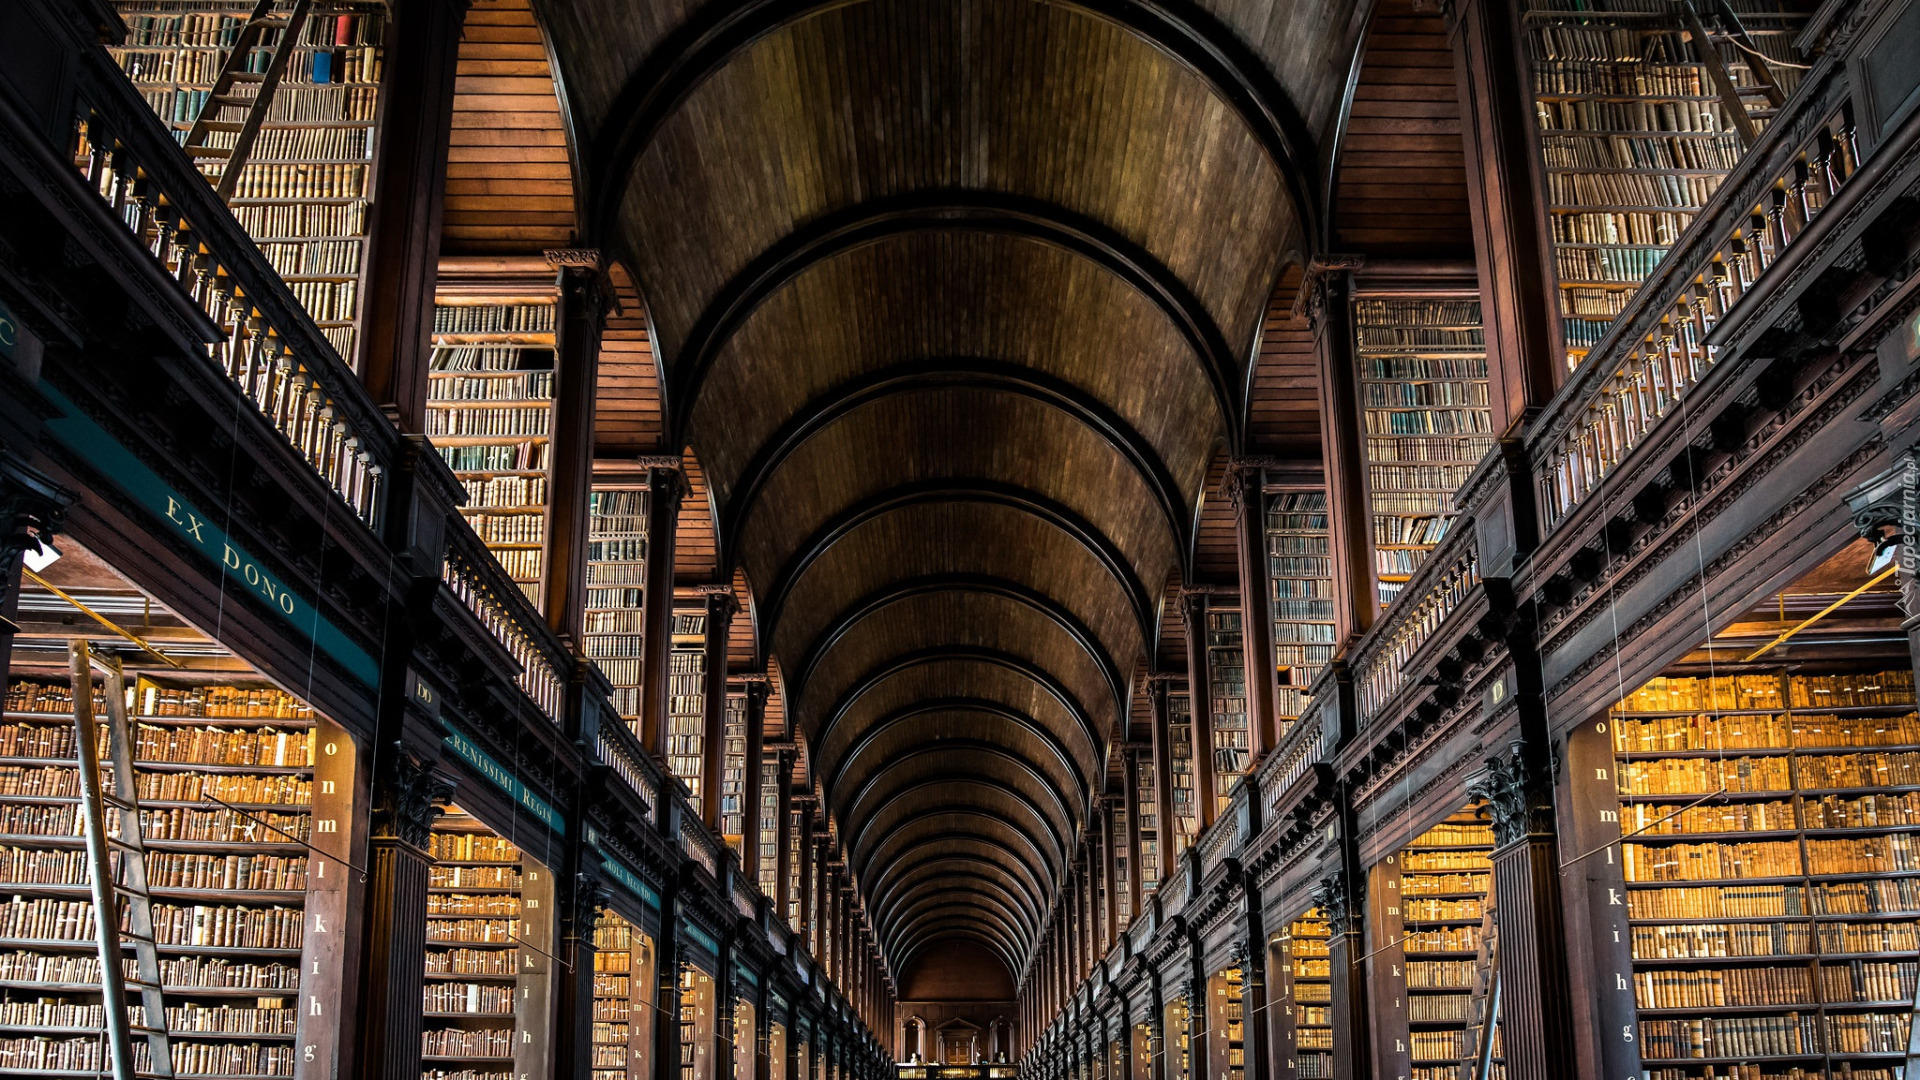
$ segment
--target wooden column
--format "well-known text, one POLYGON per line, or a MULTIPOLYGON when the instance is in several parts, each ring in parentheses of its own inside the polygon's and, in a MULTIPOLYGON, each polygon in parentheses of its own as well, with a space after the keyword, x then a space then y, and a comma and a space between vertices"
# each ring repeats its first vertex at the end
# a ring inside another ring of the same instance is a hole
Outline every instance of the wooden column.
POLYGON ((728 642, 732 619, 741 607, 729 584, 702 586, 705 608, 703 754, 699 804, 702 819, 716 835, 722 831, 721 790, 725 759, 725 734, 727 703, 728 642))
POLYGON ((376 145, 365 274, 360 290, 363 302, 359 370, 370 393, 405 434, 423 432, 435 288, 439 258, 458 50, 468 0, 406 0, 391 5, 380 99, 382 125, 376 145))
POLYGON ((1528 82, 1517 12, 1510 0, 1461 0, 1446 7, 1462 114, 1467 187, 1489 364, 1490 398, 1495 431, 1515 435, 1528 413, 1549 402, 1565 370, 1564 349, 1560 336, 1554 257, 1541 196, 1544 178, 1533 138, 1534 99, 1528 82))
POLYGON ((1484 777, 1469 787, 1472 793, 1486 799, 1492 814, 1496 848, 1492 855, 1496 927, 1502 985, 1501 1029, 1507 1076, 1512 1080, 1545 1080, 1564 1076, 1575 1035, 1560 884, 1559 859, 1551 784, 1551 763, 1545 751, 1534 752, 1525 741, 1518 741, 1487 761, 1484 777))
POLYGON ((667 720, 670 685, 669 676, 673 604, 675 534, 681 505, 689 490, 679 458, 660 456, 643 458, 639 462, 648 469, 647 552, 643 598, 642 741, 647 750, 663 761, 666 755, 667 720))
POLYGON ((1206 652, 1207 617, 1210 596, 1203 590, 1187 589, 1179 595, 1185 624, 1191 725, 1193 784, 1196 825, 1195 840, 1209 828, 1217 815, 1213 761, 1213 726, 1211 681, 1206 652))
MULTIPOLYGON (((563 963, 556 966, 555 1024, 556 1077, 574 1078, 592 1076, 595 958, 595 934, 605 896, 595 869, 576 860, 573 869, 574 888, 562 900, 563 918, 561 956, 563 963)), ((568 845, 577 854, 585 845, 568 845)))
POLYGON ((1106 884, 1105 918, 1108 929, 1103 951, 1109 950, 1117 943, 1121 930, 1119 919, 1119 895, 1125 884, 1120 881, 1115 855, 1114 802, 1112 798, 1103 796, 1099 800, 1097 816, 1102 852, 1103 877, 1106 884))
POLYGON ((1168 674, 1150 675, 1150 698, 1152 714, 1151 749, 1155 779, 1155 795, 1158 826, 1157 833, 1160 849, 1158 860, 1156 886, 1170 878, 1175 860, 1177 825, 1173 813, 1171 753, 1169 742, 1169 710, 1168 703, 1169 681, 1176 677, 1168 674))
POLYGON ((433 773, 431 762, 400 751, 386 755, 387 768, 375 776, 365 916, 365 950, 360 996, 361 1040, 357 1075, 373 1080, 416 1080, 420 1077, 428 894, 432 859, 429 853, 432 824, 453 789, 433 773))
POLYGON ((583 614, 594 439, 594 412, 598 354, 611 294, 597 251, 572 249, 546 251, 546 259, 558 272, 558 308, 555 321, 557 382, 553 425, 551 489, 549 495, 544 611, 550 628, 571 642, 579 644, 583 614))
POLYGON ((1245 670, 1250 754, 1248 777, 1252 778, 1267 750, 1277 744, 1275 696, 1276 672, 1272 608, 1272 589, 1268 572, 1264 487, 1265 468, 1261 462, 1242 460, 1229 469, 1226 486, 1230 503, 1235 512, 1244 664, 1245 670))
POLYGON ((1373 1046, 1367 988, 1366 944, 1357 886, 1351 876, 1362 873, 1357 867, 1357 853, 1351 839, 1351 795, 1343 783, 1333 795, 1341 809, 1338 840, 1342 863, 1313 887, 1311 897, 1328 922, 1332 1038, 1334 1046, 1342 1051, 1333 1054, 1334 1080, 1370 1080, 1374 1075, 1373 1046))
POLYGON ((1125 838, 1129 854, 1128 873, 1125 886, 1128 890, 1130 918, 1136 920, 1140 918, 1145 897, 1143 884, 1141 810, 1138 799, 1138 770, 1144 767, 1141 761, 1141 750, 1136 745, 1124 748, 1124 789, 1121 794, 1128 824, 1127 834, 1125 838))
POLYGON ((797 900, 799 904, 798 924, 792 928, 804 946, 811 940, 811 930, 815 915, 814 892, 812 887, 814 838, 813 829, 813 812, 814 800, 809 796, 802 796, 792 800, 800 811, 800 840, 798 849, 800 864, 794 877, 789 881, 797 881, 797 900))
POLYGON ((1348 259, 1337 265, 1316 263, 1301 289, 1315 341, 1321 399, 1321 438, 1327 496, 1334 595, 1336 655, 1371 627, 1379 611, 1377 576, 1374 562, 1372 524, 1351 315, 1351 268, 1358 260, 1348 259))
POLYGON ((745 743, 745 759, 742 782, 742 839, 741 854, 742 868, 749 881, 758 888, 761 868, 761 833, 760 829, 765 711, 771 685, 764 674, 747 679, 745 686, 746 695, 744 715, 745 743))
POLYGON ((794 751, 783 745, 774 752, 777 805, 777 825, 774 836, 775 850, 775 867, 774 900, 778 918, 789 925, 790 930, 798 932, 792 909, 794 894, 792 886, 793 808, 790 775, 794 751))

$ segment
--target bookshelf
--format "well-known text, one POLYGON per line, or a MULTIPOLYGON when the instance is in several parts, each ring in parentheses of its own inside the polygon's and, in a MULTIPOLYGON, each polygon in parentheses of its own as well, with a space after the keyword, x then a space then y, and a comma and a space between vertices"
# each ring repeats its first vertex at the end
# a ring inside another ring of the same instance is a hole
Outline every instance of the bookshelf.
POLYGON ((746 824, 745 779, 747 738, 746 729, 746 698, 744 694, 731 692, 726 695, 723 721, 722 774, 720 782, 721 833, 724 840, 737 854, 743 850, 746 824))
MULTIPOLYGON (((355 361, 378 92, 383 64, 385 21, 381 4, 335 1, 316 7, 299 31, 299 39, 229 201, 234 213, 343 359, 355 361)), ((203 144, 214 149, 195 158, 211 182, 218 182, 227 163, 222 152, 233 149, 261 82, 242 78, 217 102, 210 97, 214 82, 252 12, 252 5, 194 0, 138 0, 114 5, 129 27, 125 45, 111 50, 143 97, 182 142, 202 116, 211 128, 203 144)), ((246 71, 264 72, 284 30, 268 30, 253 48, 246 71)))
POLYGON ((551 477, 555 382, 555 304, 551 296, 517 303, 471 302, 445 295, 436 299, 425 430, 468 494, 461 514, 534 606, 544 606, 545 547, 551 477))
POLYGON ((1131 882, 1131 862, 1132 856, 1128 816, 1124 800, 1117 800, 1112 804, 1108 840, 1111 845, 1115 887, 1114 908, 1117 919, 1116 931, 1123 934, 1131 924, 1133 913, 1131 882))
POLYGON ((1206 662, 1208 666, 1213 730, 1212 763, 1217 814, 1226 811, 1234 787, 1245 775, 1251 763, 1251 753, 1242 614, 1237 610, 1217 610, 1209 606, 1206 616, 1206 662))
MULTIPOLYGON (((1640 0, 1547 0, 1529 5, 1524 17, 1525 46, 1531 69, 1537 131, 1553 242, 1560 315, 1568 368, 1577 367, 1739 161, 1745 149, 1732 108, 1719 94, 1678 5, 1650 5, 1640 0)), ((1734 0, 1731 6, 1761 51, 1773 59, 1798 61, 1790 44, 1806 16, 1774 0, 1734 0)), ((1760 83, 1745 53, 1730 44, 1714 44, 1718 60, 1745 94, 1757 93, 1760 83)), ((1785 92, 1791 93, 1798 71, 1775 64, 1770 70, 1785 92)), ((1742 99, 1740 111, 1766 104, 1763 98, 1742 99)), ((1754 112, 1755 126, 1764 127, 1765 114, 1754 112)))
POLYGON ((643 707, 641 696, 644 649, 644 591, 647 551, 647 519, 649 491, 643 482, 627 484, 596 483, 589 497, 589 529, 583 624, 583 648, 612 685, 612 703, 638 737, 643 707))
POLYGON ((733 1059, 729 1064, 730 1072, 725 1080, 756 1080, 755 1064, 758 1036, 757 1028, 758 1014, 752 1002, 743 997, 737 997, 733 1003, 733 1059))
POLYGON ((1138 816, 1137 829, 1143 898, 1156 889, 1160 876, 1160 827, 1154 765, 1150 757, 1143 753, 1133 757, 1132 776, 1135 792, 1135 812, 1138 816))
POLYGON ((1163 1011, 1163 1052, 1165 1056, 1165 1067, 1161 1073, 1161 1080, 1189 1080, 1192 1076, 1190 1030, 1191 1012, 1187 998, 1177 997, 1167 1002, 1163 1011))
POLYGON ((1486 926, 1490 911, 1492 831, 1485 805, 1475 801, 1427 830, 1375 868, 1369 890, 1385 898, 1368 902, 1373 954, 1368 961, 1376 989, 1397 1005, 1382 1010, 1378 1045, 1384 1068, 1413 1080, 1456 1080, 1471 1051, 1471 1029, 1478 1020, 1489 957, 1486 926))
POLYGON ((690 964, 683 964, 680 973, 679 1051, 680 1055, 678 1080, 715 1080, 713 1062, 714 1045, 715 987, 712 977, 690 964))
POLYGON ((786 911, 788 927, 796 933, 802 932, 803 897, 809 887, 805 846, 805 809, 795 808, 789 810, 787 838, 788 852, 788 899, 786 911))
POLYGON ((633 1024, 637 1001, 644 1002, 643 984, 635 979, 642 965, 635 965, 635 952, 646 950, 646 941, 629 920, 608 908, 600 908, 594 933, 594 962, 591 1072, 592 1080, 628 1080, 632 1067, 642 1060, 634 1043, 633 1024))
POLYGON ((1289 924, 1283 943, 1283 1016, 1291 1022, 1294 1062, 1293 1075, 1302 1080, 1326 1080, 1333 1075, 1329 928, 1319 909, 1311 909, 1289 924))
POLYGON ((1209 1061, 1208 1075, 1216 1080, 1243 1080, 1245 1072, 1243 973, 1239 967, 1229 967, 1209 979, 1212 1013, 1207 1042, 1209 1061))
POLYGON ((676 611, 672 618, 672 638, 669 654, 667 757, 668 770, 686 784, 694 804, 698 806, 701 792, 705 732, 705 636, 706 614, 698 611, 676 611))
POLYGON ((422 1080, 508 1080, 539 1063, 544 1041, 533 1039, 547 1009, 546 959, 542 948, 552 896, 551 877, 516 846, 458 807, 451 807, 434 825, 429 847, 433 858, 428 897, 422 1045, 422 1080))
POLYGON ((781 754, 777 752, 765 752, 759 765, 761 772, 757 821, 758 834, 756 848, 759 864, 755 869, 755 878, 763 895, 770 898, 778 897, 779 841, 779 827, 781 812, 781 754))
POLYGON ((1471 294, 1362 296, 1352 301, 1374 535, 1375 567, 1381 606, 1390 605, 1427 555, 1443 539, 1457 511, 1452 497, 1493 446, 1486 353, 1479 301, 1471 294))
POLYGON ((1633 982, 1643 1066, 1652 1080, 1681 1080, 1725 1073, 1734 1061, 1773 1075, 1889 1080, 1903 1074, 1920 969, 1920 733, 1911 670, 1863 671, 1811 666, 1701 677, 1658 677, 1629 694, 1611 713, 1633 982))
MULTIPOLYGON (((160 681, 142 677, 126 688, 161 974, 176 1073, 254 1078, 323 1075, 337 1057, 332 1027, 298 1007, 303 994, 337 1001, 343 977, 337 956, 305 933, 308 916, 337 919, 346 912, 346 836, 340 825, 352 817, 353 742, 342 731, 291 696, 258 680, 160 681)), ((23 677, 8 684, 0 730, 0 1053, 11 1067, 73 1076, 108 1069, 99 963, 83 835, 71 683, 23 677)), ((104 687, 95 688, 96 707, 105 712, 104 687)))
POLYGON ((1277 738, 1282 739, 1308 707, 1308 688, 1323 666, 1331 661, 1335 640, 1333 581, 1326 496, 1323 490, 1275 492, 1268 497, 1265 522, 1269 585, 1274 624, 1277 738))
POLYGON ((1175 819, 1171 859, 1176 860, 1197 837, 1199 824, 1194 787, 1191 696, 1185 691, 1167 694, 1167 740, 1172 788, 1170 806, 1175 819))

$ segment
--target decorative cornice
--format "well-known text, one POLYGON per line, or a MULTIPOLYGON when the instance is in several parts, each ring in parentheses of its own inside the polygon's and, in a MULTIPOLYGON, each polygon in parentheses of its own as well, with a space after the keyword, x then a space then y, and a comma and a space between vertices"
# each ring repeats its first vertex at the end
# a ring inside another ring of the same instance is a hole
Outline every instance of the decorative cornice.
POLYGON ((555 268, 574 267, 601 270, 605 266, 602 254, 598 249, 578 248, 546 249, 542 254, 548 265, 555 268))

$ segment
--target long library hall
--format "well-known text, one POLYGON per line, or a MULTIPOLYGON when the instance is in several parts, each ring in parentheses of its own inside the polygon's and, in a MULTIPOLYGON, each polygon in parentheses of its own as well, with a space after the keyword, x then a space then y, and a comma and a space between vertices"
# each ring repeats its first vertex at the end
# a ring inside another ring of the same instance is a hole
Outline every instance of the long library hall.
POLYGON ((1920 1080, 1920 0, 8 0, 0 5, 0 836, 0 1076, 57 1080, 1920 1080))

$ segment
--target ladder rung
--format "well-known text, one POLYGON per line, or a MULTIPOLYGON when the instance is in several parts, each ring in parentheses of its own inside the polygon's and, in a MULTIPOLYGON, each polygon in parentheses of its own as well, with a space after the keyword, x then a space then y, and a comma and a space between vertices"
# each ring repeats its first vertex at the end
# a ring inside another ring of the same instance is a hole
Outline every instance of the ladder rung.
POLYGON ((230 81, 255 83, 264 81, 264 74, 255 72, 234 72, 229 75, 230 81))
POLYGON ((144 848, 131 842, 119 837, 110 836, 105 839, 109 845, 125 849, 131 851, 144 852, 144 848))
POLYGON ((137 804, 112 795, 102 793, 101 800, 104 805, 109 806, 125 811, 138 811, 137 804))

